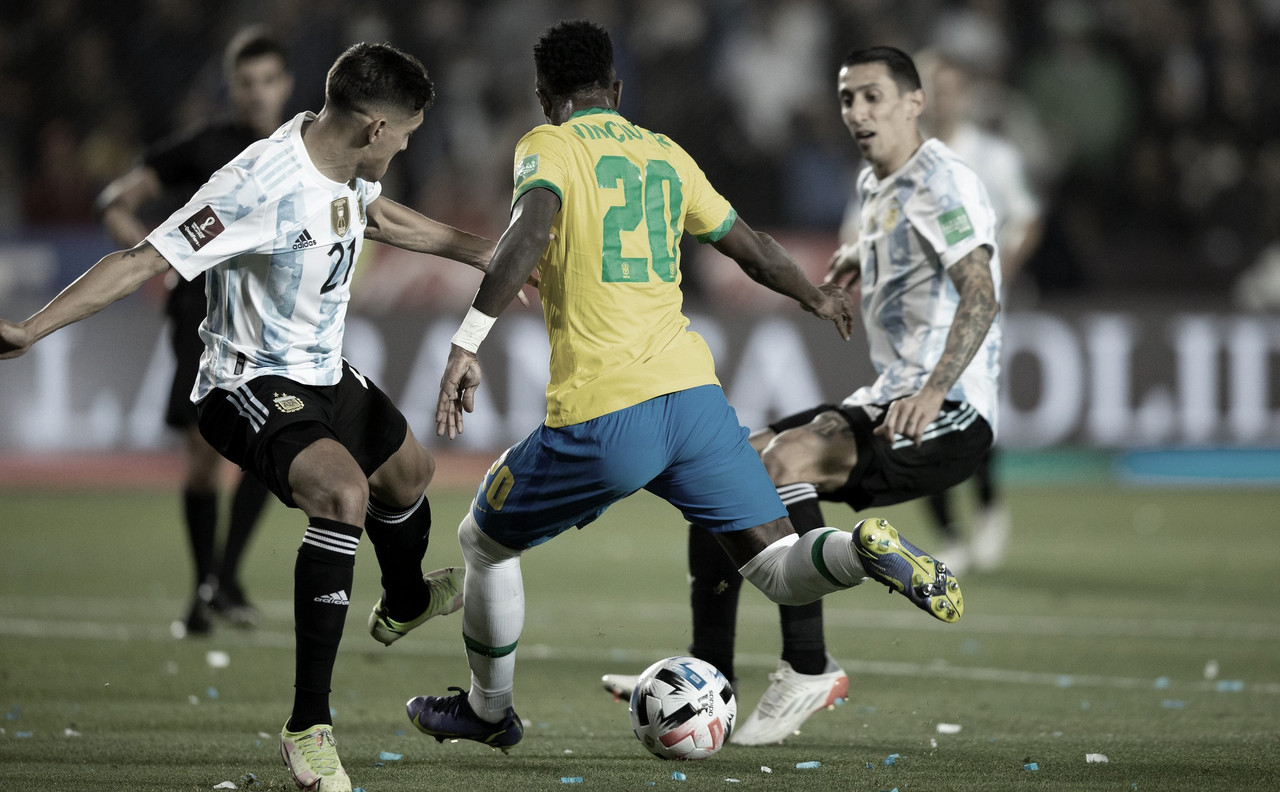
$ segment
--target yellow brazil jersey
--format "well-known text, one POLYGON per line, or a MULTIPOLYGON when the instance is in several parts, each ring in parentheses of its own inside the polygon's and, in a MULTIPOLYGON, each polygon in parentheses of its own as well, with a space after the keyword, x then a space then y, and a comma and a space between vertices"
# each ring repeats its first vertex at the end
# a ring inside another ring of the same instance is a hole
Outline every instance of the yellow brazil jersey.
POLYGON ((686 230, 705 242, 720 239, 737 218, 730 204, 714 190, 698 166, 679 145, 630 123, 614 111, 601 108, 578 112, 562 125, 540 125, 525 135, 516 148, 514 201, 531 189, 546 188, 558 195, 562 204, 551 228, 554 237, 539 262, 540 293, 551 349, 547 425, 554 427, 580 423, 664 394, 717 382, 710 352, 702 337, 688 330, 682 307, 679 241, 686 230))

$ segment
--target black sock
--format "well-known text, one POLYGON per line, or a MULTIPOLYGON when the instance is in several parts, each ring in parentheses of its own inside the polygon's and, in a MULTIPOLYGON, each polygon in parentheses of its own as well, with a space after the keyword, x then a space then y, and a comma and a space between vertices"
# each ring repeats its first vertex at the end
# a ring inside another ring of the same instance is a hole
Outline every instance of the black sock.
POLYGON ((952 519, 949 501, 949 489, 927 496, 927 503, 940 533, 950 539, 958 539, 959 533, 958 527, 952 519))
POLYGON ((270 491, 254 476, 246 472, 242 477, 234 493, 231 506, 230 519, 218 574, 219 582, 221 586, 238 588, 239 584, 238 578, 240 562, 250 537, 262 512, 270 491))
MULTIPOLYGON (((822 674, 826 667, 826 652, 821 598, 812 603, 801 606, 779 606, 782 640, 781 659, 789 663, 798 674, 822 674)), ((798 483, 777 487, 787 509, 789 517, 797 533, 801 535, 824 526, 824 521, 816 489, 812 484, 798 483)))
POLYGON ((294 608, 296 649, 295 694, 293 712, 286 728, 296 732, 317 724, 332 722, 329 705, 329 695, 333 669, 351 595, 356 550, 362 531, 360 527, 326 519, 312 518, 298 552, 295 568, 294 608))
POLYGON ((383 602, 389 616, 395 621, 408 621, 422 614, 430 603, 430 590, 423 578, 422 562, 428 546, 431 523, 430 505, 424 494, 414 506, 404 510, 395 510, 371 498, 366 515, 365 528, 375 551, 381 572, 381 581, 385 596, 383 602))
POLYGON ((217 517, 218 498, 216 493, 207 493, 190 490, 184 490, 182 494, 184 517, 195 568, 196 586, 203 584, 214 574, 213 562, 217 517))
POLYGON ((690 596, 693 623, 692 628, 693 639, 688 651, 691 655, 710 663, 722 672, 731 682, 735 682, 734 655, 737 608, 743 578, 714 535, 703 527, 689 525, 688 562, 691 579, 690 596))
POLYGON ((978 498, 981 505, 985 507, 992 506, 996 498, 993 470, 993 461, 994 449, 990 449, 982 458, 975 473, 975 478, 978 485, 978 498))

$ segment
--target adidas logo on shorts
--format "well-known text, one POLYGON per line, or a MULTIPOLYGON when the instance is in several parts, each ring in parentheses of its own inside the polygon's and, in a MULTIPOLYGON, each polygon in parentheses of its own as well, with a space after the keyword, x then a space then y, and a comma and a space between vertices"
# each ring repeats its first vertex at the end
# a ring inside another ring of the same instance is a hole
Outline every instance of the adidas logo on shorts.
POLYGON ((294 250, 298 250, 310 247, 315 246, 316 242, 310 234, 305 228, 295 241, 292 247, 294 250))
POLYGON ((340 605, 349 605, 349 598, 346 590, 341 590, 329 594, 316 597, 314 601, 322 603, 340 605))

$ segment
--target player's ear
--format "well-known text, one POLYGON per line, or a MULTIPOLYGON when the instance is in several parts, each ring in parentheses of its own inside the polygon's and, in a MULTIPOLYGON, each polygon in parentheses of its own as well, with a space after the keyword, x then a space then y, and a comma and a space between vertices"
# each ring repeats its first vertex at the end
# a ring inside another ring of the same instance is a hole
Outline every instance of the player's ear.
POLYGON ((916 89, 907 94, 907 99, 910 110, 910 117, 913 119, 920 117, 926 103, 925 91, 922 89, 916 89))
POLYGON ((386 133, 387 119, 381 115, 375 115, 371 119, 365 126, 365 134, 367 143, 371 145, 375 143, 382 135, 386 133))
POLYGON ((620 110, 620 100, 622 93, 623 84, 621 80, 614 80, 611 87, 613 106, 614 110, 620 110))

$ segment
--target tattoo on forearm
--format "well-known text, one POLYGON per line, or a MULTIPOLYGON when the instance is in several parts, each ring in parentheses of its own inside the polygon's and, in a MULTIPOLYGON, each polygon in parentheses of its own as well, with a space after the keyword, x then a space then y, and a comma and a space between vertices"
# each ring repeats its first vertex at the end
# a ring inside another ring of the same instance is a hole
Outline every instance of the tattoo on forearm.
POLYGON ((980 247, 952 266, 948 272, 960 295, 960 300, 944 351, 929 379, 929 383, 945 394, 949 391, 979 349, 999 309, 993 281, 990 272, 990 252, 986 247, 980 247))

